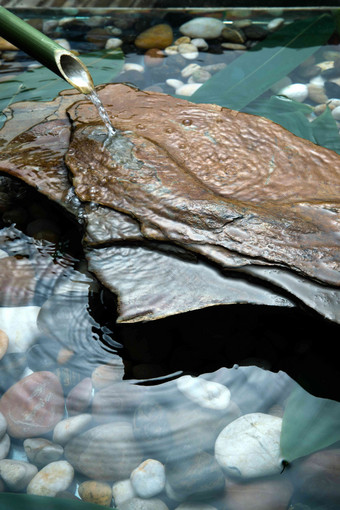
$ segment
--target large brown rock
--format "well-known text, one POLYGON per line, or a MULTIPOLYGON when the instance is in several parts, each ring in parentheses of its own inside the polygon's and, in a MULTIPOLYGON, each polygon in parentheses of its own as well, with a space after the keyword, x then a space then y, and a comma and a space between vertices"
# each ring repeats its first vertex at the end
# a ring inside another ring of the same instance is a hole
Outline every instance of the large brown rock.
POLYGON ((7 431, 10 436, 17 438, 23 438, 39 436, 52 430, 58 422, 62 419, 64 412, 64 401, 62 388, 57 377, 51 372, 44 371, 34 373, 17 382, 6 391, 0 400, 0 412, 5 416, 7 423, 7 431))

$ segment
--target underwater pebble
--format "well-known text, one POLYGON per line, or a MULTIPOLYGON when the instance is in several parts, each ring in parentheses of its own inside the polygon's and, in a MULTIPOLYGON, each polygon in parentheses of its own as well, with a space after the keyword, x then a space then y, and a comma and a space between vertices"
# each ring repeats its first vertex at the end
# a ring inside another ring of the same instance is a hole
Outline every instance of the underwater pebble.
POLYGON ((10 448, 10 438, 8 434, 4 434, 2 438, 0 440, 0 459, 5 459, 7 456, 9 452, 10 448))
POLYGON ((292 84, 287 86, 280 90, 278 93, 298 102, 303 102, 308 96, 308 87, 306 84, 298 83, 294 83, 292 84))
POLYGON ((85 378, 70 390, 67 396, 66 401, 66 408, 68 412, 69 416, 71 416, 83 413, 86 410, 90 404, 92 399, 92 394, 93 388, 92 381, 90 377, 85 378))
POLYGON ((189 60, 193 60, 199 56, 199 52, 196 46, 190 43, 183 43, 179 45, 178 46, 178 52, 185 58, 189 60))
POLYGON ((114 504, 119 507, 121 504, 135 496, 135 493, 130 479, 126 479, 128 480, 122 480, 117 482, 113 484, 112 488, 112 492, 114 500, 114 504))
POLYGON ((270 87, 270 90, 276 94, 278 94, 280 90, 292 84, 292 80, 288 77, 284 77, 275 83, 270 87))
POLYGON ((161 65, 165 56, 164 51, 156 48, 152 48, 152 49, 147 50, 144 55, 144 62, 146 66, 151 67, 157 67, 161 65))
POLYGON ((195 45, 199 50, 203 50, 203 51, 208 49, 209 47, 208 43, 202 38, 194 38, 191 40, 191 44, 195 45))
POLYGON ((340 121, 340 106, 338 106, 334 108, 331 113, 332 113, 333 118, 338 121, 340 121))
POLYGON ((251 413, 240 417, 232 422, 223 429, 217 438, 215 445, 215 456, 219 464, 228 474, 232 476, 248 478, 266 476, 280 472, 282 468, 280 453, 280 438, 282 423, 282 418, 261 413, 251 413))
POLYGON ((233 43, 242 44, 244 43, 246 39, 244 33, 239 29, 234 28, 229 26, 225 26, 222 31, 221 35, 225 40, 233 43))
MULTIPOLYGON (((226 484, 226 496, 224 500, 225 506, 229 510, 284 510, 288 509, 293 490, 293 485, 286 479, 279 480, 275 479, 260 481, 255 480, 250 483, 244 483, 240 484, 232 483, 228 480, 226 484)), ((300 510, 308 510, 304 508, 300 510)))
POLYGON ((187 43, 191 43, 191 38, 187 36, 184 36, 180 37, 174 41, 174 44, 178 46, 178 45, 187 43))
POLYGON ((0 440, 4 435, 5 434, 7 427, 7 423, 5 418, 1 412, 0 413, 0 440))
POLYGON ((163 49, 171 45, 173 41, 173 32, 171 27, 167 24, 158 24, 144 31, 137 36, 134 42, 135 46, 140 49, 149 49, 154 48, 163 49))
POLYGON ((91 378, 93 386, 97 391, 115 382, 123 380, 124 375, 125 371, 123 362, 121 358, 116 359, 118 360, 111 360, 110 364, 102 365, 97 366, 91 374, 91 378))
POLYGON ((284 23, 284 18, 273 18, 267 25, 267 30, 272 32, 280 28, 284 23))
POLYGON ((340 449, 330 449, 316 452, 308 456, 301 461, 298 467, 297 478, 297 482, 299 489, 310 497, 318 500, 322 498, 328 503, 335 502, 339 504, 340 498, 340 486, 339 482, 340 472, 340 449))
POLYGON ((65 49, 67 50, 71 50, 71 46, 68 40, 63 38, 58 38, 60 39, 54 39, 54 43, 55 42, 61 46, 65 49))
POLYGON ((216 507, 204 503, 190 502, 185 502, 176 507, 175 510, 217 510, 216 507))
POLYGON ((125 63, 123 66, 123 71, 136 71, 142 73, 144 72, 144 66, 140 64, 134 63, 125 63))
POLYGON ((86 481, 81 483, 78 488, 78 492, 81 499, 86 502, 104 506, 110 506, 112 498, 112 491, 111 487, 107 483, 95 481, 91 480, 92 481, 86 481))
POLYGON ((74 470, 71 464, 64 460, 53 462, 42 468, 33 478, 27 486, 27 493, 44 496, 50 496, 54 497, 58 492, 67 490, 67 489, 72 483, 74 475, 74 470))
POLYGON ((193 377, 188 375, 180 377, 176 380, 178 390, 186 396, 186 397, 202 407, 212 409, 222 410, 227 408, 230 402, 230 392, 227 387, 219 383, 211 381, 208 381, 200 377, 193 377))
POLYGON ((150 498, 162 492, 165 486, 165 469, 163 464, 157 460, 153 459, 147 459, 145 461, 132 471, 130 478, 132 486, 138 496, 142 498, 150 498))
POLYGON ((204 83, 210 79, 212 75, 207 71, 204 69, 200 69, 196 71, 189 77, 188 82, 189 83, 204 83))
POLYGON ((194 38, 212 39, 220 36, 224 26, 223 22, 219 20, 214 18, 204 17, 197 17, 183 24, 179 27, 179 31, 184 35, 194 38))
POLYGON ((64 450, 62 446, 58 444, 56 444, 45 438, 26 438, 23 443, 24 449, 28 459, 34 464, 39 465, 37 466, 42 467, 58 460, 63 456, 64 450))
POLYGON ((167 506, 164 502, 159 499, 155 498, 151 499, 143 499, 134 497, 134 498, 128 500, 120 505, 119 506, 119 510, 169 510, 167 506))
POLYGON ((328 100, 324 87, 320 87, 316 85, 312 84, 308 84, 308 97, 316 103, 326 103, 328 100))
POLYGON ((172 55, 178 54, 178 46, 176 45, 172 45, 170 46, 169 46, 164 49, 164 53, 169 56, 172 55))
POLYGON ((201 69, 201 67, 200 65, 195 63, 191 63, 186 66, 181 70, 181 74, 183 78, 187 78, 191 76, 194 72, 201 69))
MULTIPOLYGON (((0 361, 6 353, 9 343, 9 339, 7 334, 4 331, 0 330, 0 361)), ((1 431, 1 427, 0 429, 1 431)), ((1 438, 1 434, 0 436, 1 438)))
POLYGON ((122 39, 118 38, 110 38, 106 41, 105 45, 105 49, 108 50, 115 49, 121 47, 123 43, 122 39))
POLYGON ((222 43, 221 46, 222 48, 230 50, 234 50, 234 51, 238 50, 242 50, 242 51, 247 49, 247 47, 245 45, 236 43, 222 43))
POLYGON ((10 435, 17 438, 24 438, 43 435, 53 429, 58 422, 62 419, 64 412, 64 401, 62 388, 58 379, 53 373, 45 371, 46 372, 36 372, 17 382, 6 391, 0 400, 0 410, 6 418, 7 424, 7 430, 10 435))
POLYGON ((193 83, 191 84, 185 84, 176 89, 176 94, 186 96, 190 96, 199 89, 202 84, 200 83, 193 83))
POLYGON ((38 472, 38 468, 34 465, 27 462, 16 460, 9 459, 5 459, 0 461, 0 475, 3 480, 8 488, 15 491, 21 491, 25 489, 29 483, 38 472))
POLYGON ((173 88, 177 89, 185 84, 181 81, 177 79, 172 79, 170 78, 166 80, 166 84, 173 88))
POLYGON ((18 307, 0 307, 0 318, 1 330, 6 333, 9 339, 9 343, 7 351, 8 353, 21 352, 26 352, 40 334, 37 324, 37 317, 40 310, 40 306, 22 306, 18 307))
POLYGON ((53 441, 58 444, 64 445, 71 439, 75 436, 82 432, 87 428, 90 423, 92 419, 92 414, 79 414, 79 415, 68 418, 61 421, 55 426, 53 433, 53 441))

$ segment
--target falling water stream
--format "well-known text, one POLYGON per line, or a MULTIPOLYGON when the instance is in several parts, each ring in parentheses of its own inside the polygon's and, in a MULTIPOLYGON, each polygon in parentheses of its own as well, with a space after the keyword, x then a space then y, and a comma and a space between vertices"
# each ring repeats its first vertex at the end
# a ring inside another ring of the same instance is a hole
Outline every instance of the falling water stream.
POLYGON ((107 129, 108 135, 106 140, 105 143, 107 143, 115 136, 116 132, 115 128, 114 128, 104 107, 98 95, 95 90, 92 90, 91 93, 86 95, 87 98, 94 104, 97 109, 99 114, 105 125, 107 129))

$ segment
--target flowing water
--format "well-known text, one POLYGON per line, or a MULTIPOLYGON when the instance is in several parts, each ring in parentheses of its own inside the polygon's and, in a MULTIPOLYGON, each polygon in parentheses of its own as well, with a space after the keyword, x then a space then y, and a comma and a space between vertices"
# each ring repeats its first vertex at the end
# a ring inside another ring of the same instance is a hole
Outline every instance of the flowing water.
MULTIPOLYGON (((54 126, 48 104, 65 86, 51 81, 48 89, 43 68, 28 67, 33 63, 21 52, 14 56, 3 50, 0 72, 8 84, 0 82, 1 109, 11 101, 36 101, 37 109, 28 109, 26 118, 18 106, 13 117, 19 116, 13 143, 6 145, 12 134, 1 130, 1 143, 6 147, 0 163, 12 153, 11 166, 28 170, 28 181, 33 175, 40 185, 31 187, 4 172, 0 177, 0 408, 7 421, 7 434, 0 413, 0 510, 16 508, 15 493, 40 493, 32 481, 10 482, 5 460, 30 462, 39 470, 54 461, 67 461, 76 472, 60 480, 58 496, 84 498, 87 481, 103 482, 109 493, 106 505, 123 510, 138 508, 122 499, 142 498, 146 509, 169 510, 338 510, 340 506, 339 366, 334 346, 340 333, 337 317, 338 289, 306 279, 278 266, 267 272, 259 265, 249 272, 221 270, 206 259, 171 243, 144 242, 137 222, 92 202, 84 204, 76 196, 65 164, 64 124, 54 126), (44 186, 43 175, 49 174, 49 186, 44 186)), ((179 26, 198 14, 187 10, 80 10, 73 18, 69 12, 44 12, 38 9, 20 12, 46 28, 50 36, 68 38, 74 50, 94 56, 93 68, 85 55, 84 59, 96 84, 122 81, 146 90, 174 94, 173 79, 197 85, 228 65, 233 80, 244 76, 245 68, 236 69, 237 61, 264 36, 269 22, 281 17, 288 28, 296 20, 318 19, 322 11, 205 10, 198 13, 223 21, 226 27, 239 27, 237 48, 228 38, 207 39, 206 44, 186 58, 174 50, 154 58, 133 44, 136 36, 151 25, 166 23, 174 29, 174 40, 180 36, 179 26), (104 51, 102 38, 121 37, 123 50, 104 51), (253 32, 246 28, 250 18, 253 32)), ((340 50, 338 33, 333 29, 313 58, 298 63, 283 81, 301 85, 304 92, 289 107, 250 77, 246 88, 252 96, 244 109, 259 115, 266 115, 296 133, 338 150, 337 119, 324 106, 325 96, 305 96, 310 80, 330 99, 340 100, 336 81, 340 50), (253 98, 256 87, 262 92, 253 98)), ((96 107, 108 133, 102 144, 114 152, 120 163, 138 173, 140 169, 131 141, 115 128, 95 90, 87 97, 96 107)), ((266 53, 272 46, 258 51, 274 64, 266 75, 264 65, 260 65, 263 80, 297 55, 280 48, 278 60, 266 53)), ((243 97, 242 82, 229 96, 235 101, 243 97)), ((94 130, 90 142, 104 139, 94 130)), ((65 499, 64 507, 73 510, 72 499, 65 499)), ((324 214, 336 214, 335 203, 324 214)), ((105 174, 99 182, 105 187, 105 174)))

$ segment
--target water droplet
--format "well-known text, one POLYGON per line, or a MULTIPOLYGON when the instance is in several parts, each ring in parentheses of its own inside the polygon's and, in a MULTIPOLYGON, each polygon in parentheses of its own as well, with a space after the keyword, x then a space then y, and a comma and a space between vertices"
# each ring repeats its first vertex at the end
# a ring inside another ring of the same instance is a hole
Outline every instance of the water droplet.
POLYGON ((186 118, 186 120, 185 118, 182 122, 182 124, 188 126, 192 124, 192 121, 191 120, 186 118))

